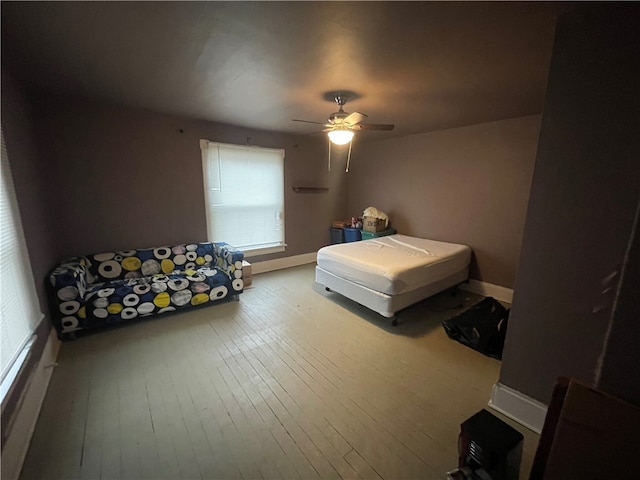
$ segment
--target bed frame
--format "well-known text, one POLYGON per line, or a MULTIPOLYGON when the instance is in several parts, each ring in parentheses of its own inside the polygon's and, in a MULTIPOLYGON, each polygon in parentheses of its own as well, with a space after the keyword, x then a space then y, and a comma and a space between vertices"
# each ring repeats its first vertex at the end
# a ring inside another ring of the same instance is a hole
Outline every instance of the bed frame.
POLYGON ((397 312, 427 298, 466 281, 468 277, 468 266, 440 280, 411 291, 396 295, 390 295, 376 291, 352 282, 316 266, 316 282, 324 286, 326 290, 336 292, 374 311, 387 318, 391 318, 393 327, 397 325, 397 312))

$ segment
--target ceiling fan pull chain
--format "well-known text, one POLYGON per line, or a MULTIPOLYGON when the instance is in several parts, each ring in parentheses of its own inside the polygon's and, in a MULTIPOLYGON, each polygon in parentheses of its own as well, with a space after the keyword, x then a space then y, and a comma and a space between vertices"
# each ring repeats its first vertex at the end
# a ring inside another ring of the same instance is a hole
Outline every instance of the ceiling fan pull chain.
POLYGON ((349 168, 351 153, 352 146, 353 142, 353 137, 349 143, 349 147, 347 161, 346 168, 345 172, 347 173, 349 172, 349 168))
POLYGON ((328 170, 330 173, 331 169, 331 143, 332 143, 330 139, 328 139, 328 170))

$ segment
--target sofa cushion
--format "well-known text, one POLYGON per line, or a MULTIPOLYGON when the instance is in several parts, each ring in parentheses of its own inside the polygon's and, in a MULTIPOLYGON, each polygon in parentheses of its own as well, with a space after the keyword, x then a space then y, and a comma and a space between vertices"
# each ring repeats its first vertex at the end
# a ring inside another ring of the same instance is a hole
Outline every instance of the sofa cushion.
POLYGON ((89 272, 92 277, 89 283, 129 279, 143 277, 161 273, 168 274, 176 270, 194 269, 203 266, 210 265, 214 260, 214 248, 211 242, 184 244, 172 246, 100 253, 89 256, 89 272))
POLYGON ((243 289, 241 284, 221 270, 214 267, 201 267, 196 270, 174 271, 167 274, 159 273, 146 277, 127 278, 93 284, 89 287, 85 296, 87 322, 112 323, 175 310, 182 307, 195 306, 234 295, 243 289))

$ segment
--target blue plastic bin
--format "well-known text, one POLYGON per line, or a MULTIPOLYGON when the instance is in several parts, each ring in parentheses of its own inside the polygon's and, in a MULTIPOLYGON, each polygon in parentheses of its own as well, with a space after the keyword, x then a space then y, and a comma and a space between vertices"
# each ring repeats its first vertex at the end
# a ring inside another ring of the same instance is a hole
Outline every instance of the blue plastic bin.
POLYGON ((360 229, 348 227, 344 227, 346 228, 343 228, 345 242, 352 242, 359 241, 363 238, 362 237, 360 229))
POLYGON ((336 244, 345 242, 344 237, 344 233, 343 228, 330 227, 331 244, 336 244))

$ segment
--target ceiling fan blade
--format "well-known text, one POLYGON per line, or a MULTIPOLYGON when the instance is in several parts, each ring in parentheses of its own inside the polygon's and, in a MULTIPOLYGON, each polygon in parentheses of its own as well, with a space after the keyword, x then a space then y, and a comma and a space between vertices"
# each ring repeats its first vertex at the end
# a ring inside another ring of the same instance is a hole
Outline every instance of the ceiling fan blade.
POLYGON ((395 125, 391 124, 358 124, 351 127, 355 130, 384 130, 388 131, 394 129, 395 125))
POLYGON ((333 130, 333 128, 326 128, 322 130, 317 130, 313 132, 306 134, 306 135, 310 136, 314 135, 323 134, 325 133, 333 130))
POLYGON ((297 119, 292 119, 292 121, 297 122, 309 123, 314 124, 324 125, 324 122, 320 122, 312 121, 297 119))
POLYGON ((343 119, 342 123, 350 125, 355 125, 367 118, 367 115, 359 112, 353 112, 348 115, 343 119))

